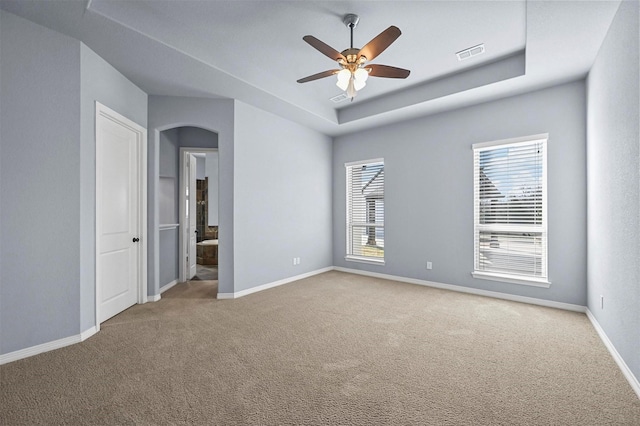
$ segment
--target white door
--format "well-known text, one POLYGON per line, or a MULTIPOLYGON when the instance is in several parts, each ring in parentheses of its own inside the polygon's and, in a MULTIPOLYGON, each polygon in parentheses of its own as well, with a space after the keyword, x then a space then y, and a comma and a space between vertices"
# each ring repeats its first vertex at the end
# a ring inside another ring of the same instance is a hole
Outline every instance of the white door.
POLYGON ((192 279, 197 273, 196 265, 197 255, 197 226, 196 197, 196 173, 197 161, 195 156, 189 153, 188 178, 187 196, 188 204, 187 212, 188 230, 188 239, 189 243, 188 256, 188 260, 189 270, 188 279, 192 279))
POLYGON ((131 122, 127 123, 120 121, 125 118, 98 104, 96 118, 96 226, 97 236, 96 282, 97 312, 98 324, 119 313, 138 302, 140 293, 141 223, 140 218, 141 208, 140 201, 141 187, 140 160, 143 129, 131 122), (132 128, 131 124, 139 128, 132 128))

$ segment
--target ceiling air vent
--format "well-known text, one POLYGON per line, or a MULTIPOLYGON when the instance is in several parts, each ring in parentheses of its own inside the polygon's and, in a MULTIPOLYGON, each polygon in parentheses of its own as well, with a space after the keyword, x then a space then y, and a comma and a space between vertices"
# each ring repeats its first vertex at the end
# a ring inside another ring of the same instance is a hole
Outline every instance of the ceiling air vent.
POLYGON ((483 53, 485 52, 484 44, 480 44, 463 50, 456 53, 457 56, 459 61, 461 61, 483 53))
POLYGON ((348 99, 348 97, 346 93, 342 93, 338 95, 331 98, 330 99, 332 102, 337 103, 338 103, 347 99, 348 99))

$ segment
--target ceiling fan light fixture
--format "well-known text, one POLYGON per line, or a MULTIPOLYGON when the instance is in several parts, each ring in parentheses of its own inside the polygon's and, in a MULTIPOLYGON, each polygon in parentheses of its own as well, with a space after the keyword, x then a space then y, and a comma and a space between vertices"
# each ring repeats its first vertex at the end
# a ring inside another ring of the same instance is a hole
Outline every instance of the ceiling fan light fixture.
POLYGON ((362 68, 358 68, 353 74, 354 86, 355 90, 360 90, 366 86, 366 81, 369 75, 368 71, 367 70, 362 68))
POLYGON ((359 68, 352 72, 350 69, 345 68, 338 72, 336 85, 342 90, 347 92, 348 96, 351 98, 355 97, 355 93, 366 86, 366 81, 369 75, 368 70, 361 68, 359 68))
POLYGON ((369 73, 366 69, 362 68, 358 68, 354 73, 354 77, 355 79, 363 82, 363 83, 366 82, 367 79, 369 75, 369 73))
POLYGON ((348 97, 352 99, 357 95, 357 90, 355 86, 355 79, 353 78, 351 78, 348 85, 347 90, 346 92, 348 97))
POLYGON ((348 87, 351 80, 351 72, 347 69, 343 69, 337 73, 337 80, 336 84, 341 90, 346 91, 348 87))
POLYGON ((366 82, 363 80, 359 80, 354 78, 354 84, 353 82, 354 88, 357 92, 366 86, 366 82))

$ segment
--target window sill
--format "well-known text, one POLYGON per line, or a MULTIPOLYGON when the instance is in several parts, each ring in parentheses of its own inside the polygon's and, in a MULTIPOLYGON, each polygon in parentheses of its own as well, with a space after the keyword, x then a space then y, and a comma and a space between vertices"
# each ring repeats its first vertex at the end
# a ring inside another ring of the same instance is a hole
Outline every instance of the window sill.
POLYGON ((474 278, 495 281, 511 283, 515 284, 531 286, 545 288, 549 288, 551 284, 547 279, 525 278, 516 276, 482 272, 475 271, 471 273, 474 278))
POLYGON ((372 258, 347 255, 344 260, 349 261, 363 263, 378 265, 384 265, 385 263, 384 259, 378 259, 372 258))

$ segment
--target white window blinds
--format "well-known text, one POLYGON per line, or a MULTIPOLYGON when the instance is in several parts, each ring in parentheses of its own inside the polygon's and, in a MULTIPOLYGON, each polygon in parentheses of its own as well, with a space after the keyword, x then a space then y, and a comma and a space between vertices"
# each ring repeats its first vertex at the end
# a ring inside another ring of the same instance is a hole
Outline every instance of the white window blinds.
POLYGON ((474 145, 474 276, 527 282, 547 284, 547 239, 546 186, 546 153, 547 135, 538 135, 527 138, 474 145))
POLYGON ((379 263, 384 263, 384 159, 378 159, 345 164, 346 170, 346 185, 347 203, 346 222, 347 226, 346 233, 347 238, 346 259, 351 260, 361 260, 379 263))

